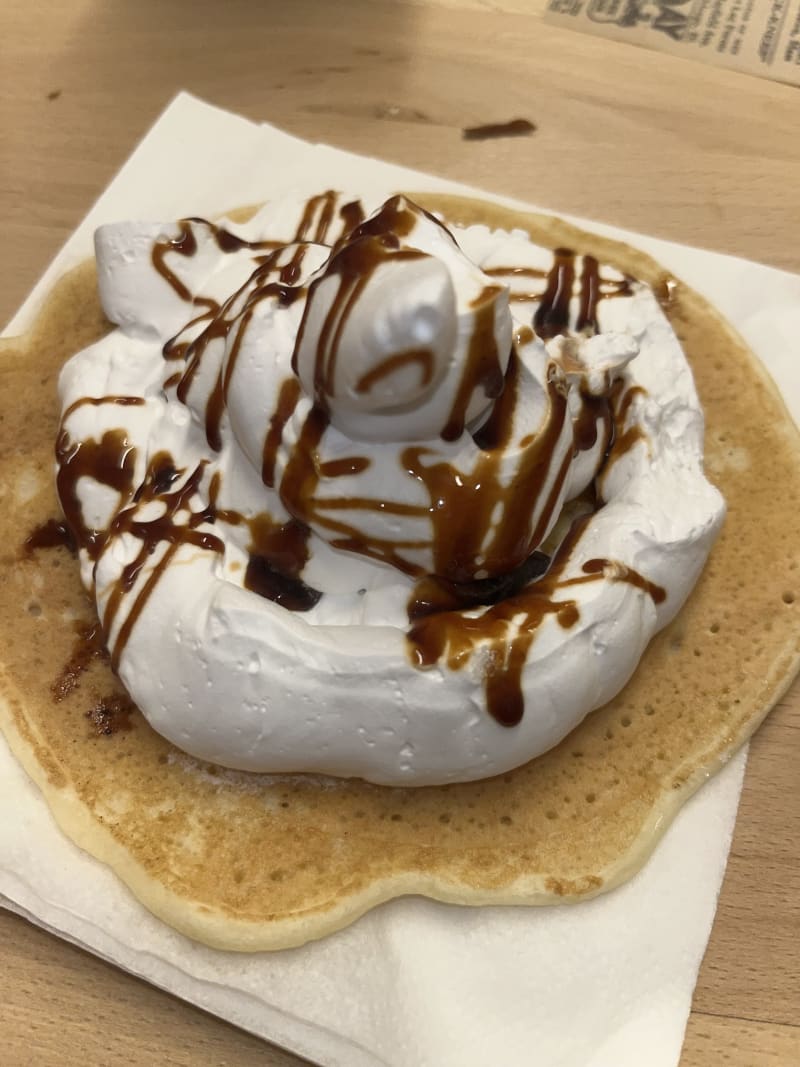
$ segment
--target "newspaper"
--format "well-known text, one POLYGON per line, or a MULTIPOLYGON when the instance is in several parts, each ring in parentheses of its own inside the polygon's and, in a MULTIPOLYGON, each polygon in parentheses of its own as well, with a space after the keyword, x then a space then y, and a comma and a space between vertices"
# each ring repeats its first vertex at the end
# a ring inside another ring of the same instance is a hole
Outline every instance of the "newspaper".
POLYGON ((580 31, 711 63, 800 87, 800 0, 548 0, 544 20, 580 31))

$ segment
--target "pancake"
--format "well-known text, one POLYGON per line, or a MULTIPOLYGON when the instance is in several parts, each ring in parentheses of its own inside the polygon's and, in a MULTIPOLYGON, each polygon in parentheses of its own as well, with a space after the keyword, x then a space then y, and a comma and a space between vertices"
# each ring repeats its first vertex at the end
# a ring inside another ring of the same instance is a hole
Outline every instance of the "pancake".
POLYGON ((0 347, 0 383, 6 402, 0 425, 0 569, 5 609, 0 624, 0 723, 13 751, 41 790, 63 830, 84 849, 113 868, 146 907, 182 933, 218 948, 245 951, 291 947, 334 931, 384 900, 411 892, 458 904, 543 904, 584 899, 619 885, 640 867, 681 805, 750 735, 791 683, 800 665, 796 517, 800 504, 800 437, 775 388, 756 358, 709 304, 636 249, 579 231, 557 219, 453 197, 412 194, 425 207, 443 212, 448 223, 524 229, 540 244, 573 247, 648 283, 665 296, 667 313, 689 357, 706 415, 706 470, 728 501, 727 522, 693 594, 675 620, 652 641, 632 681, 615 700, 592 714, 555 749, 506 775, 472 784, 404 789, 306 775, 272 776, 236 772, 198 761, 178 751, 151 730, 112 674, 59 517, 53 485, 53 448, 59 419, 55 383, 63 361, 108 330, 96 296, 93 264, 80 267, 59 282, 29 335, 0 347))

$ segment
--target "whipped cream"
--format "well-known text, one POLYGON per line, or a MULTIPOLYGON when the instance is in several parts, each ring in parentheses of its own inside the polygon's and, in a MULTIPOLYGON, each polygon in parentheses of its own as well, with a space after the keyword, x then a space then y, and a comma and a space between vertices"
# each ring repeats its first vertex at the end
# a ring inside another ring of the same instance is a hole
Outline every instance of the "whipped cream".
POLYGON ((102 227, 95 238, 103 310, 118 328, 68 362, 61 375, 62 424, 57 447, 59 496, 80 550, 83 583, 94 595, 113 666, 152 726, 176 745, 200 758, 244 770, 320 772, 394 785, 421 785, 482 778, 516 767, 551 747, 627 682, 652 635, 673 617, 692 588, 722 520, 725 505, 702 474, 703 420, 688 364, 651 289, 570 250, 537 248, 523 232, 452 229, 401 197, 374 205, 329 192, 307 201, 271 203, 244 225, 187 220, 171 225, 131 223, 102 227))

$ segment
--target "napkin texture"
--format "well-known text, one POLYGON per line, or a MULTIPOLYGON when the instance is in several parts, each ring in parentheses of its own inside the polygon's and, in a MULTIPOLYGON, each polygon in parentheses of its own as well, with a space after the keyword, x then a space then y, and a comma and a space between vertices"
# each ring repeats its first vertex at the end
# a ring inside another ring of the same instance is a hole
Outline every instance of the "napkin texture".
MULTIPOLYGON (((480 1067, 497 1062, 512 1067, 673 1067, 678 1061, 696 977, 712 923, 734 824, 746 757, 742 751, 684 807, 641 872, 621 889, 587 902, 544 908, 457 908, 414 897, 391 901, 335 935, 298 949, 247 956, 219 952, 189 941, 149 915, 107 868, 80 850, 60 833, 46 806, 0 737, 0 903, 54 933, 243 1028, 330 1067, 480 1067)), ((227 208, 294 192, 311 194, 327 187, 390 193, 400 189, 477 193, 455 183, 299 140, 267 125, 259 126, 182 94, 173 101, 72 236, 4 332, 24 332, 56 277, 91 254, 94 227, 118 219, 219 215, 227 208)), ((713 301, 764 360, 800 421, 800 362, 789 356, 800 330, 800 277, 751 263, 575 219, 581 225, 640 246, 713 301)))

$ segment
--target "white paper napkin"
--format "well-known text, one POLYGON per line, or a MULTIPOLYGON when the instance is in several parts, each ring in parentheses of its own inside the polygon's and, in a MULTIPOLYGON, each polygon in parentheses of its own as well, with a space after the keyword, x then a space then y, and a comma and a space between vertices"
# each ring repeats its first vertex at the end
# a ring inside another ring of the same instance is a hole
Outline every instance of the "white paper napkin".
MULTIPOLYGON (((387 903, 336 935, 299 949, 244 957, 212 950, 185 939, 148 914, 109 871, 60 834, 47 808, 0 738, 0 904, 167 990, 323 1065, 409 1067, 522 1067, 672 1067, 677 1064, 697 973, 709 934, 728 851, 745 763, 744 752, 686 805, 639 876, 615 892, 582 904, 543 909, 455 908, 414 897, 387 903)), ((101 222, 124 218, 219 214, 228 207, 274 197, 284 191, 318 192, 322 186, 392 192, 399 188, 461 190, 451 182, 295 139, 269 126, 258 126, 181 94, 167 109, 52 264, 6 332, 24 331, 49 286, 65 269, 91 254, 91 231, 101 222)), ((793 338, 800 335, 800 277, 736 259, 581 222, 642 247, 714 301, 764 359, 800 420, 800 361, 791 358, 793 338)))

